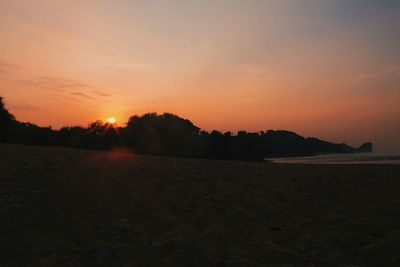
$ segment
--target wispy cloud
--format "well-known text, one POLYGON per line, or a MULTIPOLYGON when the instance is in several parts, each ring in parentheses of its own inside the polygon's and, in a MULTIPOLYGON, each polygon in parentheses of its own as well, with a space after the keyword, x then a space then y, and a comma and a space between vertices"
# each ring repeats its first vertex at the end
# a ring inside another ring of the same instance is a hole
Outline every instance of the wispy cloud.
POLYGON ((396 65, 378 70, 372 72, 359 74, 350 84, 352 86, 361 91, 368 92, 374 92, 378 93, 389 92, 400 92, 400 65, 396 65))
MULTIPOLYGON (((60 100, 71 100, 75 102, 92 101, 100 100, 106 98, 111 97, 111 95, 100 88, 78 80, 60 77, 50 76, 37 76, 35 77, 26 73, 21 66, 0 59, 0 80, 5 87, 10 88, 14 88, 13 90, 19 89, 28 90, 36 90, 44 92, 49 96, 53 96, 60 100)), ((23 109, 27 110, 33 107, 23 106, 16 106, 15 109, 23 109)))
POLYGON ((90 96, 80 92, 71 92, 71 94, 76 96, 85 98, 90 99, 95 99, 95 97, 90 96))
POLYGON ((162 66, 157 64, 152 64, 142 63, 130 61, 124 61, 112 60, 108 60, 110 61, 101 62, 96 64, 96 66, 101 67, 121 68, 134 69, 158 69, 162 68, 162 66))
POLYGON ((36 111, 40 109, 40 108, 34 106, 28 105, 10 105, 11 109, 15 110, 30 111, 36 111))
POLYGON ((0 74, 11 74, 21 69, 22 68, 18 65, 14 64, 4 61, 1 61, 0 59, 0 74))
POLYGON ((394 66, 389 67, 381 69, 380 69, 376 71, 368 73, 363 73, 358 75, 356 79, 356 82, 360 82, 375 79, 384 76, 400 76, 400 65, 396 65, 394 66))
POLYGON ((107 93, 101 91, 97 89, 96 89, 91 92, 97 95, 97 96, 106 97, 110 97, 111 95, 107 93))
POLYGON ((86 100, 97 100, 111 96, 102 90, 96 87, 77 80, 61 78, 58 77, 44 76, 41 77, 35 77, 28 79, 14 79, 13 81, 22 87, 39 90, 46 90, 54 96, 80 102, 86 100))

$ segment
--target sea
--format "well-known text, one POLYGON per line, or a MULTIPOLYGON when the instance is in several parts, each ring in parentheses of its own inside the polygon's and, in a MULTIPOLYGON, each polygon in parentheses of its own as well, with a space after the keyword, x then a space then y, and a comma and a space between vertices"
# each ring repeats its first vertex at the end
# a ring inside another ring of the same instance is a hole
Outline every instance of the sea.
POLYGON ((367 153, 353 153, 351 154, 340 154, 320 155, 305 157, 276 158, 265 159, 277 163, 283 163, 306 164, 400 164, 400 154, 389 154, 367 153))

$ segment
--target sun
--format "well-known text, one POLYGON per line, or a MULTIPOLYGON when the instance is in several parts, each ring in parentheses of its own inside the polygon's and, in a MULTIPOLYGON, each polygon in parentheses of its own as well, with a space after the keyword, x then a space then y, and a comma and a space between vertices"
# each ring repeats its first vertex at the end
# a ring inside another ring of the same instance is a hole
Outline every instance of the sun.
POLYGON ((107 119, 107 122, 111 124, 115 124, 116 122, 116 121, 115 117, 111 117, 107 119))

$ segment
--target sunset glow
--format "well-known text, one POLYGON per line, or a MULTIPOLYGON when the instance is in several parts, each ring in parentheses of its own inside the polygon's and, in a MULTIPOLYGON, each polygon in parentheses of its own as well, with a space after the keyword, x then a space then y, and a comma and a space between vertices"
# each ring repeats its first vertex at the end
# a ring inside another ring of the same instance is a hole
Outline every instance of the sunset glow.
POLYGON ((111 117, 107 119, 107 122, 111 124, 115 124, 116 123, 116 119, 113 117, 111 117))
MULTIPOLYGON (((80 1, 54 0, 28 1, 2 0, 0 4, 0 91, 10 111, 20 120, 58 129, 64 126, 83 125, 114 114, 120 123, 125 123, 130 116, 150 112, 170 112, 189 119, 204 130, 235 131, 241 130, 256 131, 271 129, 288 129, 306 136, 315 136, 356 146, 367 140, 375 143, 377 151, 400 152, 400 86, 400 1, 344 0, 317 1, 313 0, 263 1, 202 0, 196 1, 173 0, 103 1, 80 1)), ((115 118, 108 118, 107 123, 116 123, 115 118)))

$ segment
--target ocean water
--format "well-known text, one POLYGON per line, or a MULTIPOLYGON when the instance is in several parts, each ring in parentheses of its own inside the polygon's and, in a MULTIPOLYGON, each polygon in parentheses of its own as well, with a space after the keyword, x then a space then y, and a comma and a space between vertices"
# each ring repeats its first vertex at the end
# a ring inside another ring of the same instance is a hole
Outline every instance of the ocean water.
POLYGON ((277 158, 267 159, 272 161, 276 163, 285 163, 308 164, 400 164, 400 154, 388 154, 366 153, 356 153, 352 154, 341 154, 321 155, 306 157, 277 158))

